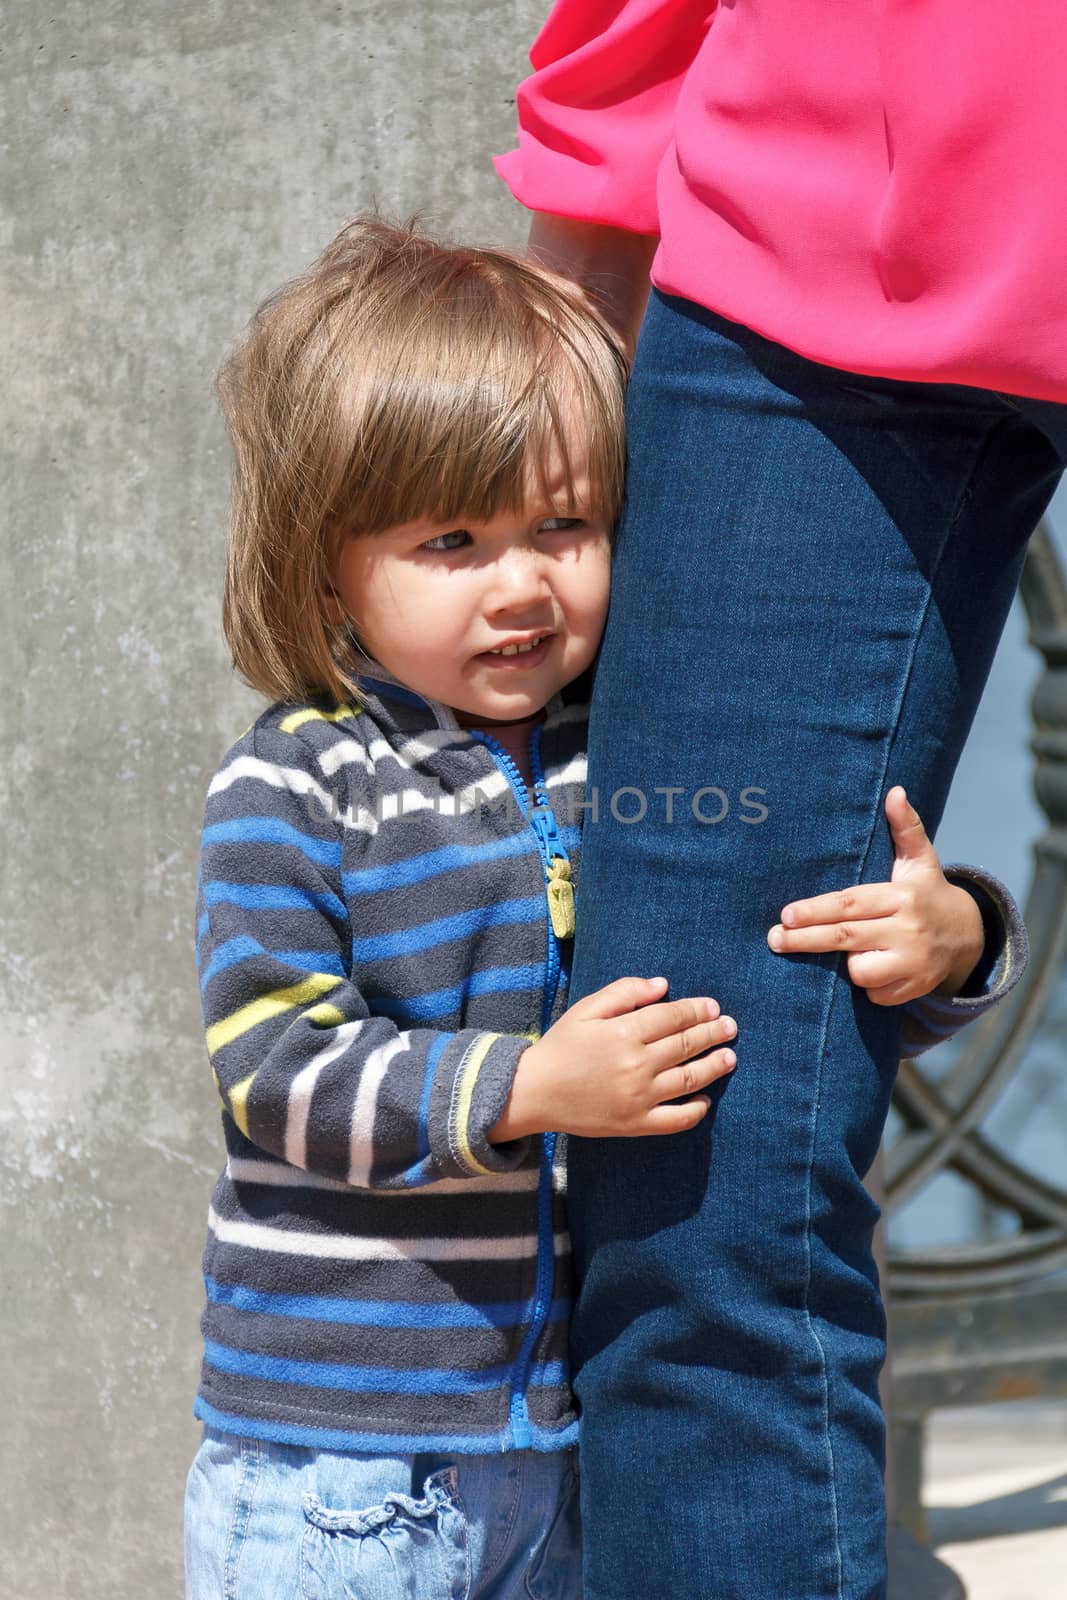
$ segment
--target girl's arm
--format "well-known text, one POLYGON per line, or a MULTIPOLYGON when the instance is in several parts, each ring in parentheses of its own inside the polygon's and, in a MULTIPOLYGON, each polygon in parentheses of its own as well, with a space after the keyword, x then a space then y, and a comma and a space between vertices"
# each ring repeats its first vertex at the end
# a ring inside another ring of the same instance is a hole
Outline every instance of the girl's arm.
POLYGON ((540 1038, 481 1029, 403 1028, 389 1017, 390 1000, 366 997, 360 988, 342 869, 344 831, 373 825, 374 814, 337 776, 359 770, 358 762, 337 762, 337 743, 319 753, 298 732, 302 719, 323 714, 299 710, 255 725, 232 749, 209 787, 197 895, 197 956, 208 1051, 223 1108, 250 1146, 310 1172, 358 1187, 397 1188, 513 1170, 527 1153, 529 1136, 552 1128, 591 1136, 665 1134, 696 1125, 710 1104, 700 1091, 733 1067, 733 1053, 718 1049, 736 1030, 708 997, 663 1002, 664 980, 624 977, 575 1006, 540 1038), (683 1105, 668 1104, 682 1094, 694 1096, 683 1105))
POLYGON ((197 957, 208 1054, 224 1110, 251 1144, 311 1173, 359 1186, 390 1188, 515 1169, 527 1151, 524 1142, 494 1147, 487 1136, 507 1101, 516 1064, 531 1040, 480 1029, 403 1028, 372 1009, 350 973, 352 934, 341 875, 342 841, 359 808, 339 779, 331 786, 311 742, 292 726, 302 712, 289 720, 259 722, 232 748, 210 786, 205 813, 197 896, 197 957))

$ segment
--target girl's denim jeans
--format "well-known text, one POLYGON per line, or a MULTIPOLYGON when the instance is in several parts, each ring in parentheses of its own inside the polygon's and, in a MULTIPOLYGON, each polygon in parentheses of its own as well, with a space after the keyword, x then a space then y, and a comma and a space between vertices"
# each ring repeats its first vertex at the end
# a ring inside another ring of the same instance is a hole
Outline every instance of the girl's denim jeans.
POLYGON ((884 1428, 876 1384, 884 1354, 884 1319, 871 1248, 876 1211, 862 1185, 881 1138, 898 1057, 899 1017, 851 986, 841 956, 775 957, 765 935, 789 900, 891 875, 884 795, 900 782, 933 833, 1020 575, 1026 544, 1059 479, 1067 452, 1067 408, 969 388, 870 378, 816 364, 689 302, 653 292, 628 397, 629 469, 609 619, 595 681, 573 999, 625 974, 667 975, 672 996, 713 995, 738 1022, 737 1066, 697 1131, 667 1139, 570 1141, 570 1213, 583 1283, 573 1327, 573 1362, 580 1405, 587 1600, 881 1600, 885 1593, 884 1428))
POLYGON ((526 1451, 488 1456, 374 1456, 330 1451, 233 1436, 206 1428, 187 1481, 185 1513, 186 1600, 386 1600, 581 1600, 581 1551, 574 1449, 547 1455, 526 1451))

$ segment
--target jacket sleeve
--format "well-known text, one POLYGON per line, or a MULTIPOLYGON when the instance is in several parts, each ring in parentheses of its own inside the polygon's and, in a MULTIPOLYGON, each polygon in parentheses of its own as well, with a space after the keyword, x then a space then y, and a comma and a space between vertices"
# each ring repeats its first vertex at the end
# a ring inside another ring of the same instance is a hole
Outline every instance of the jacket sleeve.
POLYGON ((1029 961, 1029 944, 1026 928, 1014 898, 998 878, 978 867, 952 863, 943 868, 946 878, 968 891, 978 904, 986 934, 982 957, 959 994, 951 997, 930 994, 908 1002, 903 1008, 902 1055, 916 1057, 986 1013, 1015 989, 1029 961))
POLYGON ((352 934, 342 883, 342 838, 369 813, 325 773, 310 742, 262 719, 229 752, 210 786, 206 804, 197 892, 197 958, 208 1055, 225 1112, 253 1145, 307 1171, 362 1188, 403 1187, 514 1169, 527 1152, 528 1140, 493 1146, 487 1136, 503 1109, 519 1058, 531 1039, 479 1030, 402 1029, 386 1017, 374 1015, 349 964, 352 934))
POLYGON ((529 53, 534 72, 517 90, 518 149, 493 159, 497 171, 519 201, 528 208, 645 233, 657 234, 656 174, 671 137, 676 99, 687 71, 701 47, 714 15, 716 0, 558 0, 529 53))

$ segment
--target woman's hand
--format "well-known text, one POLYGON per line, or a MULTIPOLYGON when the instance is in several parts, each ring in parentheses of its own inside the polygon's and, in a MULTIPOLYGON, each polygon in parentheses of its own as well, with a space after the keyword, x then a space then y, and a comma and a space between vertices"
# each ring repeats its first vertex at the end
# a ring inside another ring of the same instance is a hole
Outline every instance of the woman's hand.
POLYGON ((733 1019, 720 1016, 718 1002, 704 997, 662 1003, 668 980, 625 977, 578 1001, 521 1056, 503 1114, 489 1134, 494 1144, 551 1130, 593 1137, 632 1136, 675 1133, 694 1127, 705 1115, 711 1101, 697 1092, 734 1068, 735 1054, 726 1048, 703 1054, 737 1033, 733 1019), (681 1096, 693 1096, 681 1104, 664 1104, 681 1096))
POLYGON ((929 993, 956 995, 981 957, 985 941, 981 915, 973 896, 944 879, 939 858, 903 788, 897 785, 886 796, 885 809, 896 850, 891 882, 861 885, 791 903, 782 909, 781 922, 768 931, 768 944, 778 953, 849 951, 848 976, 877 1005, 894 1006, 929 993))
POLYGON ((534 211, 526 251, 531 260, 573 281, 582 291, 589 304, 615 329, 628 362, 632 360, 650 289, 649 269, 659 241, 658 236, 634 233, 603 224, 582 221, 534 211))

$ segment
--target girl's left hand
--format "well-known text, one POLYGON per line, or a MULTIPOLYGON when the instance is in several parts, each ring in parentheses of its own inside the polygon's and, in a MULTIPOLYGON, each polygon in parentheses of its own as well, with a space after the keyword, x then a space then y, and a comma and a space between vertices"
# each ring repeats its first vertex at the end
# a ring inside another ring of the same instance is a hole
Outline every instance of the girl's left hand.
POLYGON ((902 786, 889 791, 884 805, 896 852, 890 883, 864 884, 790 903, 781 911, 781 922, 768 931, 768 945, 778 953, 849 951, 848 976, 877 1005, 894 1006, 933 992, 954 996, 979 961, 985 944, 982 918, 973 896, 944 878, 939 858, 902 786))

